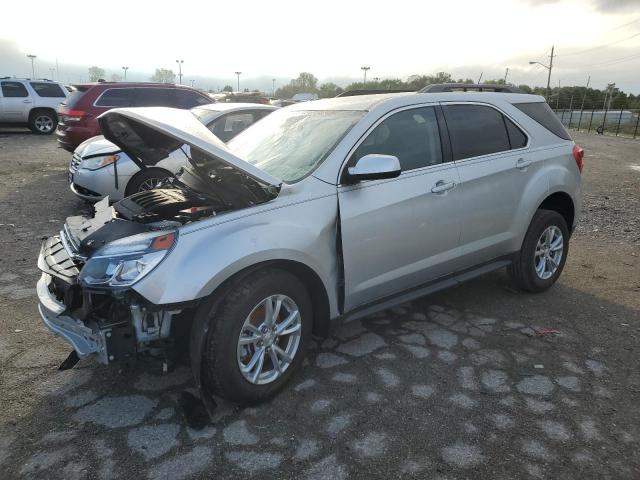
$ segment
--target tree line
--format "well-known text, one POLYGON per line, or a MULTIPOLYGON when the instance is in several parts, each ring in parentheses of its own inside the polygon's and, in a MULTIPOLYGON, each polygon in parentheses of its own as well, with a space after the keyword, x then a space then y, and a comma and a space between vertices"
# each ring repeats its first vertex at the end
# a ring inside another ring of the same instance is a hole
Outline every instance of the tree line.
MULTIPOLYGON (((275 94, 276 98, 287 99, 291 98, 298 93, 315 93, 321 98, 331 98, 345 91, 357 89, 408 90, 418 90, 427 85, 439 83, 476 83, 471 78, 460 78, 456 79, 446 72, 439 72, 434 75, 413 75, 404 80, 397 78, 375 79, 365 82, 354 82, 343 88, 332 82, 320 83, 312 73, 302 72, 294 79, 276 90, 275 94)), ((640 109, 640 95, 628 94, 611 84, 605 89, 596 89, 583 86, 575 86, 553 87, 548 93, 546 87, 532 87, 526 84, 516 85, 525 92, 544 96, 552 107, 564 109, 570 108, 579 110, 583 105, 585 109, 640 109)), ((160 68, 150 77, 150 81, 162 83, 175 83, 176 75, 172 70, 160 68)), ((93 66, 88 71, 90 81, 97 81, 105 77, 105 72, 101 67, 93 66)), ((483 83, 505 84, 505 79, 486 79, 483 83)), ((109 81, 121 81, 121 76, 116 74, 112 74, 109 81)), ((226 85, 222 91, 233 92, 233 86, 226 85)))

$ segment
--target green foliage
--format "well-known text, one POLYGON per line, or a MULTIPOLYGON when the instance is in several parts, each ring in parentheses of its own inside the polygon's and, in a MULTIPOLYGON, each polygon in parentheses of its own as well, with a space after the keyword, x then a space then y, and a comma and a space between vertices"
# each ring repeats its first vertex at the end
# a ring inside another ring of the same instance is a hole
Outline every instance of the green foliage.
POLYGON ((233 87, 230 85, 225 85, 223 89, 221 90, 224 92, 233 92, 233 87))
POLYGON ((296 79, 292 79, 288 84, 281 87, 276 90, 275 96, 279 98, 290 98, 299 93, 320 93, 317 87, 318 79, 313 74, 306 72, 302 72, 296 79))
POLYGON ((101 79, 105 79, 105 73, 104 69, 101 68, 96 66, 93 66, 88 69, 89 82, 96 82, 101 79))
POLYGON ((344 91, 343 89, 334 83, 329 82, 320 85, 317 92, 320 98, 330 98, 334 97, 340 93, 344 91))
POLYGON ((175 83, 176 74, 170 69, 158 68, 160 69, 156 69, 154 75, 149 79, 153 82, 162 83, 175 83))

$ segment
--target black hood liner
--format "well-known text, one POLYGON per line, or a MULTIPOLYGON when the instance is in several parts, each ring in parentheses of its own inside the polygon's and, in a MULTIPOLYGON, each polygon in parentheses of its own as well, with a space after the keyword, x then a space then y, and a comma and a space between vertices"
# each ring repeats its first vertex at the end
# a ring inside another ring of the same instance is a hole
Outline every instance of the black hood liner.
POLYGON ((99 121, 102 131, 107 138, 127 153, 138 166, 143 168, 154 165, 166 158, 174 151, 183 146, 182 142, 154 129, 119 114, 112 114, 100 117, 99 121))
POLYGON ((110 242, 130 236, 149 231, 149 227, 143 224, 120 219, 113 219, 88 235, 81 240, 80 247, 81 253, 89 256, 94 252, 110 242))

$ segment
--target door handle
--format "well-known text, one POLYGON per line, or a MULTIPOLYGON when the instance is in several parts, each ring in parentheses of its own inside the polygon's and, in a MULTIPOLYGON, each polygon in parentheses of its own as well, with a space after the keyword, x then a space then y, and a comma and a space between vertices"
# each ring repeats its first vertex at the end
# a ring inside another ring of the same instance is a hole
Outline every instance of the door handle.
POLYGON ((531 165, 532 163, 532 161, 528 159, 520 158, 519 158, 516 163, 516 168, 520 169, 524 169, 531 165))
POLYGON ((28 103, 32 103, 32 101, 30 100, 23 100, 23 103, 28 104, 28 103))
POLYGON ((455 187, 455 182, 447 182, 444 180, 440 180, 431 188, 431 192, 434 193, 438 194, 439 193, 443 193, 455 187))

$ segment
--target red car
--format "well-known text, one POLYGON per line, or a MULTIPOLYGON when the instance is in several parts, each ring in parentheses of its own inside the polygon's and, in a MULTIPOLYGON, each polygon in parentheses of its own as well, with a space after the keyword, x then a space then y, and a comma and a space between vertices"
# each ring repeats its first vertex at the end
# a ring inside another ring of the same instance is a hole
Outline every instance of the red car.
POLYGON ((58 139, 59 146, 71 152, 81 143, 87 139, 101 134, 97 118, 102 113, 116 107, 128 107, 159 106, 189 109, 199 105, 214 103, 211 97, 204 93, 192 88, 170 84, 119 82, 100 82, 74 85, 73 90, 58 109, 59 122, 56 132, 58 139))

